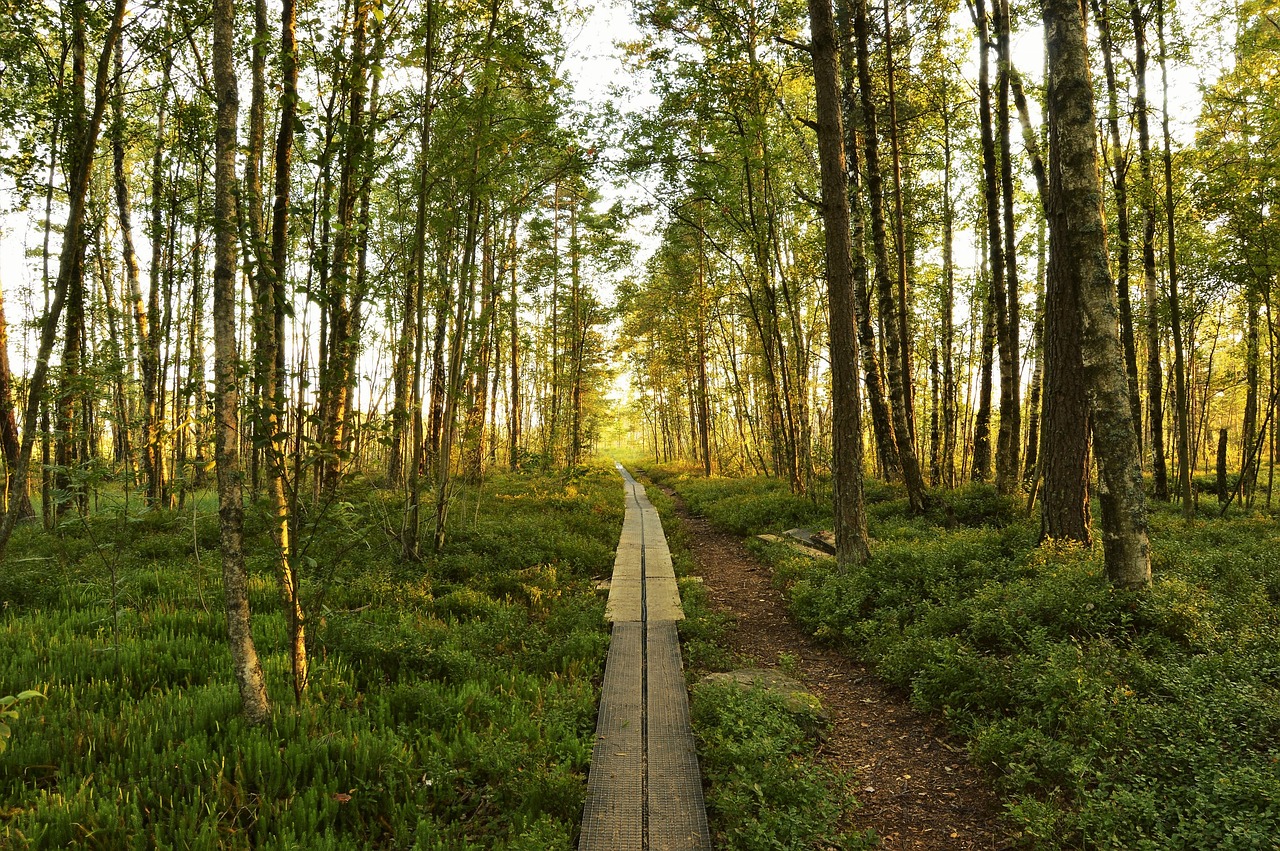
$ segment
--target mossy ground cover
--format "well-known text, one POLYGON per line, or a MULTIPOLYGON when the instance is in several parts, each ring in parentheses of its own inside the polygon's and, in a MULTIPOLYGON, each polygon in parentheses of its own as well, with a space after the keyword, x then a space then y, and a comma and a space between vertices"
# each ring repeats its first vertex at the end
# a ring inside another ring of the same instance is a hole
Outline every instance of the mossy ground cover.
POLYGON ((301 706, 292 705, 285 633, 264 517, 251 509, 248 523, 254 631, 276 709, 272 723, 256 730, 243 725, 225 642, 215 515, 210 501, 184 512, 126 516, 106 506, 88 523, 70 519, 57 534, 20 530, 0 578, 0 694, 37 687, 48 699, 23 703, 9 748, 0 758, 0 846, 18 848, 274 848, 571 849, 580 817, 608 631, 591 578, 609 572, 622 520, 621 487, 612 469, 564 477, 504 476, 458 493, 448 546, 420 564, 398 559, 399 499, 355 484, 333 503, 307 509, 300 540, 313 663, 311 687, 301 706))
MULTIPOLYGON (((868 492, 874 555, 866 567, 840 574, 832 562, 795 556, 784 546, 758 545, 787 589, 794 613, 807 628, 873 660, 882 676, 906 690, 915 706, 944 715, 969 742, 971 758, 991 772, 1015 829, 1027 847, 1130 849, 1274 849, 1280 832, 1280 530, 1274 517, 1240 513, 1222 520, 1207 512, 1186 526, 1176 506, 1155 506, 1152 521, 1154 584, 1149 593, 1118 592, 1105 581, 1100 550, 1056 544, 1037 546, 1038 525, 989 489, 975 486, 937 495, 927 516, 907 518, 905 500, 892 488, 878 486, 868 492)), ((649 472, 689 496, 690 506, 729 527, 750 532, 779 531, 807 513, 821 523, 825 509, 779 491, 776 483, 757 480, 703 480, 675 467, 649 472), (758 514, 747 496, 754 488, 785 507, 777 518, 758 514)))

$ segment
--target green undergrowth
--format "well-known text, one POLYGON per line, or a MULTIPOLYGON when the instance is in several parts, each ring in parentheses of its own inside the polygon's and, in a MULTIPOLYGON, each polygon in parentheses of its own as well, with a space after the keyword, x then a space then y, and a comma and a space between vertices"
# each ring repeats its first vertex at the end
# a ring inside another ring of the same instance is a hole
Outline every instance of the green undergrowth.
POLYGON ((591 579, 609 571, 623 515, 616 473, 600 468, 566 479, 529 475, 501 477, 458 491, 445 551, 416 564, 398 559, 399 500, 357 483, 328 505, 308 507, 299 541, 313 665, 310 689, 301 706, 292 705, 285 631, 263 514, 251 509, 247 523, 254 629, 275 709, 271 723, 257 730, 243 725, 225 640, 216 518, 208 504, 183 512, 67 521, 55 536, 31 528, 18 531, 0 580, 0 693, 35 687, 48 699, 25 704, 0 764, 0 846, 8 848, 274 848, 571 849, 576 838, 593 740, 596 688, 609 637, 591 579))
POLYGON ((855 805, 850 779, 821 764, 811 723, 806 727, 781 695, 724 684, 700 684, 702 677, 709 672, 730 670, 746 661, 736 659, 724 649, 724 632, 733 624, 732 617, 712 611, 705 588, 692 575, 696 572, 688 531, 676 515, 673 500, 652 485, 646 491, 661 515, 677 574, 686 618, 679 628, 688 681, 691 687, 691 719, 698 747, 714 847, 723 851, 849 851, 869 847, 870 837, 840 830, 855 805))
MULTIPOLYGON (((1147 593, 1116 591, 1105 580, 1100 545, 1089 549, 1058 543, 1037 546, 1037 525, 989 490, 972 486, 954 494, 935 494, 935 506, 925 518, 908 518, 900 498, 869 500, 873 556, 864 567, 841 574, 830 560, 810 560, 781 545, 753 544, 772 562, 799 621, 807 628, 872 660, 886 680, 904 689, 918 708, 940 714, 968 741, 972 761, 989 771, 1003 796, 1012 828, 1024 847, 1110 849, 1275 849, 1280 830, 1280 530, 1274 518, 1255 514, 1183 524, 1176 507, 1157 506, 1152 517, 1154 587, 1147 593)), ((719 493, 729 505, 740 505, 753 487, 777 500, 777 484, 754 480, 696 480, 675 469, 653 472, 680 492, 697 493, 703 512, 716 518, 719 493)))

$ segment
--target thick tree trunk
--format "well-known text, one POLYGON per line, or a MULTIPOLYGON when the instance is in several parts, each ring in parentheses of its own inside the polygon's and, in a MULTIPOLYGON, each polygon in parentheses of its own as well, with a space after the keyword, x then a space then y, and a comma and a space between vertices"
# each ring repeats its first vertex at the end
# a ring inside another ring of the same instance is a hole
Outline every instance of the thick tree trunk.
POLYGON ((867 560, 869 548, 862 490, 862 442, 861 409, 858 381, 858 346, 855 334, 854 273, 849 219, 850 213, 833 15, 830 0, 809 0, 817 114, 817 131, 820 165, 827 274, 833 417, 832 460, 837 565, 844 570, 867 560))
POLYGON ((251 632, 248 583, 243 544, 243 481, 238 434, 238 379, 235 320, 236 298, 235 156, 238 97, 232 45, 234 29, 234 0, 213 0, 214 35, 213 66, 217 104, 214 219, 216 230, 214 280, 215 410, 217 429, 215 452, 217 471, 224 591, 229 643, 246 720, 253 725, 265 723, 271 715, 263 673, 251 632))
POLYGON ((1108 260, 1096 139, 1096 119, 1083 7, 1078 0, 1042 0, 1049 70, 1047 103, 1051 160, 1050 277, 1058 291, 1075 289, 1081 332, 1079 349, 1088 395, 1098 465, 1104 556, 1108 577, 1119 587, 1144 587, 1150 584, 1151 572, 1145 503, 1137 442, 1128 405, 1128 388, 1108 260))

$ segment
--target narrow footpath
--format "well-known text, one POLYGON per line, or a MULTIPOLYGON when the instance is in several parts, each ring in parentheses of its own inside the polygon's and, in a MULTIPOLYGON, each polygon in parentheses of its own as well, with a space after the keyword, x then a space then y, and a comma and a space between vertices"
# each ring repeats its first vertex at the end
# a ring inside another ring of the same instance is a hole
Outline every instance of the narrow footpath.
POLYGON ((669 489, 663 488, 675 501, 681 522, 686 525, 695 561, 714 609, 734 616, 735 626, 727 633, 728 649, 747 666, 776 667, 785 659, 788 674, 797 675, 822 700, 831 717, 829 735, 822 745, 823 756, 834 768, 853 773, 853 793, 861 805, 853 814, 851 828, 874 828, 888 851, 991 851, 1013 847, 1007 830, 999 820, 1000 805, 984 779, 938 722, 912 709, 902 694, 883 683, 866 665, 816 641, 792 622, 782 595, 772 584, 770 568, 757 560, 736 536, 716 529, 704 518, 690 516, 683 502, 669 489))
POLYGON ((597 722, 596 743, 592 755, 579 851, 710 851, 711 846, 676 626, 683 614, 669 550, 661 522, 643 487, 620 465, 626 501, 624 524, 613 571, 606 616, 613 624, 597 722))

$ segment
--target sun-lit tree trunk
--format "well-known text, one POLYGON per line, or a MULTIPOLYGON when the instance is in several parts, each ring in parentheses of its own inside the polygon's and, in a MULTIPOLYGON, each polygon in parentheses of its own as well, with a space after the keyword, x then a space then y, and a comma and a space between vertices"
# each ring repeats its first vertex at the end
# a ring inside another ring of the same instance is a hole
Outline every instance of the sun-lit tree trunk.
MULTIPOLYGON (((279 56, 282 73, 279 121, 274 153, 274 180, 270 260, 259 294, 261 339, 258 346, 264 454, 267 470, 267 488, 272 510, 272 533, 278 552, 278 577, 290 640, 290 653, 295 699, 299 701, 309 681, 305 618, 301 598, 301 585, 293 551, 293 525, 288 492, 286 450, 284 339, 292 158, 298 98, 298 68, 295 0, 283 0, 279 56)), ((255 0, 255 15, 262 37, 266 36, 264 0, 255 0)))
POLYGON ((215 404, 217 422, 215 452, 217 471, 224 591, 229 643, 244 713, 249 724, 262 724, 270 718, 270 709, 263 672, 251 632, 247 572, 244 553, 243 528, 244 519, 238 424, 238 364, 235 321, 236 297, 235 155, 238 96, 233 54, 234 0, 213 0, 213 79, 217 104, 214 215, 215 230, 214 289, 215 404))
POLYGON ((1080 325, 1080 354, 1087 391, 1099 473, 1099 496, 1105 565, 1110 580, 1120 587, 1145 587, 1151 582, 1150 553, 1138 447, 1128 404, 1128 387, 1111 276, 1109 271, 1096 138, 1096 119, 1084 14, 1080 0, 1042 0, 1049 71, 1046 101, 1050 136, 1050 281, 1055 291, 1074 290, 1080 325))
POLYGON ((809 0, 817 116, 817 129, 827 270, 832 399, 832 462, 837 565, 844 570, 861 563, 870 555, 862 488, 862 436, 854 289, 854 274, 848 191, 835 30, 831 0, 809 0))
POLYGON ((342 82, 347 106, 347 113, 338 186, 337 225, 327 299, 328 333, 321 375, 323 405, 321 409, 322 440, 321 487, 332 494, 344 469, 342 459, 346 456, 349 424, 345 419, 354 378, 350 368, 357 348, 358 298, 356 283, 359 275, 357 253, 363 241, 360 231, 359 216, 366 166, 366 108, 368 63, 367 34, 371 0, 354 0, 350 67, 342 82))

